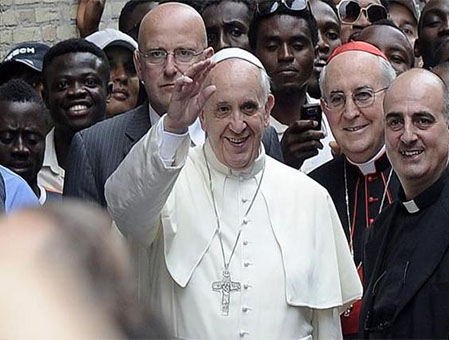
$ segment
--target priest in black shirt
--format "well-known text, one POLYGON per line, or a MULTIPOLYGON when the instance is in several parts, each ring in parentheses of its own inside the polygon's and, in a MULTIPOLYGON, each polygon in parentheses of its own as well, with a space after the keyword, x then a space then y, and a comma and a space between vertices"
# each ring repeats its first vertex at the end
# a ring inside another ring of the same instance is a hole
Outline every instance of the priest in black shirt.
MULTIPOLYGON (((328 190, 335 204, 357 266, 360 274, 362 271, 362 251, 365 232, 382 209, 391 204, 396 197, 399 183, 386 156, 384 142, 384 123, 382 103, 385 91, 395 77, 395 72, 384 54, 376 47, 364 42, 357 41, 345 44, 335 49, 321 75, 320 83, 322 96, 321 102, 334 136, 342 151, 341 155, 312 172, 310 175, 328 190)), ((346 311, 342 317, 343 333, 346 339, 356 336, 358 331, 358 314, 360 307, 360 302, 346 311)))
POLYGON ((447 339, 449 332, 449 182, 447 171, 449 144, 449 92, 440 78, 427 70, 414 69, 399 76, 387 91, 384 101, 384 107, 386 126, 385 139, 388 156, 401 183, 399 198, 382 213, 367 233, 364 256, 365 292, 360 320, 360 338, 368 339, 447 339))

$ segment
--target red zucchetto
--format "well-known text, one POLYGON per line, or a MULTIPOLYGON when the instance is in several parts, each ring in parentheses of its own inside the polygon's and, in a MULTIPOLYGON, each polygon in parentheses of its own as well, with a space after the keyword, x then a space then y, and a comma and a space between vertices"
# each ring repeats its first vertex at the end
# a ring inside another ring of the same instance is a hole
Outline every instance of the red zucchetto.
POLYGON ((344 44, 336 48, 327 60, 327 64, 335 57, 343 53, 350 51, 359 51, 368 53, 381 57, 387 61, 389 61, 388 60, 384 53, 375 46, 366 42, 360 41, 351 41, 349 42, 344 44))

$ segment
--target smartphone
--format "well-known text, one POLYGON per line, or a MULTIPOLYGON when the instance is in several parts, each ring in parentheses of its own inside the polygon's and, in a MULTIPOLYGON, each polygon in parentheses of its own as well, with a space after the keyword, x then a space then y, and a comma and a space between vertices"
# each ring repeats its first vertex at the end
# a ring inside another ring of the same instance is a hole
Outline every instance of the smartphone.
POLYGON ((306 104, 302 107, 301 112, 301 119, 306 120, 314 120, 318 122, 318 126, 313 129, 317 130, 321 130, 322 112, 322 110, 320 104, 306 104))

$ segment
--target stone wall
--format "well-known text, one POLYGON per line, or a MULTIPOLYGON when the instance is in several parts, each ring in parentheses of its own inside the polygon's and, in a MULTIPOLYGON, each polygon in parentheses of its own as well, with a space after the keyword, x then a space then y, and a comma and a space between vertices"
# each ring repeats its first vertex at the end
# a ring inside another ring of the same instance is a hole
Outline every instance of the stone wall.
MULTIPOLYGON (((5 55, 15 44, 27 41, 41 41, 51 46, 59 41, 70 38, 79 37, 79 33, 76 27, 76 14, 79 0, 0 0, 0 62, 5 55)), ((107 27, 114 28, 118 28, 118 17, 122 8, 127 0, 106 0, 105 8, 100 26, 100 30, 107 27)))

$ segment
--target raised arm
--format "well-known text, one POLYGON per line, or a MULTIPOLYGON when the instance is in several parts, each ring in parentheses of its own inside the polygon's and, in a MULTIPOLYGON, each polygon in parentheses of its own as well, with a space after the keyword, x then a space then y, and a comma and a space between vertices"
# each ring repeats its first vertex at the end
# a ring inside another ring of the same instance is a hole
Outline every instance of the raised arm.
POLYGON ((190 139, 187 132, 188 126, 192 124, 198 116, 207 100, 215 90, 214 86, 201 87, 205 78, 213 65, 209 59, 195 64, 187 70, 185 74, 176 80, 174 90, 167 114, 133 147, 128 155, 106 182, 105 193, 108 209, 120 230, 127 235, 131 235, 149 245, 153 241, 157 234, 159 224, 160 214, 165 203, 185 162, 190 144, 190 139))
POLYGON ((104 8, 106 0, 80 0, 77 13, 76 19, 76 23, 78 28, 80 32, 80 36, 83 38, 97 31, 98 31, 99 25, 104 8))

